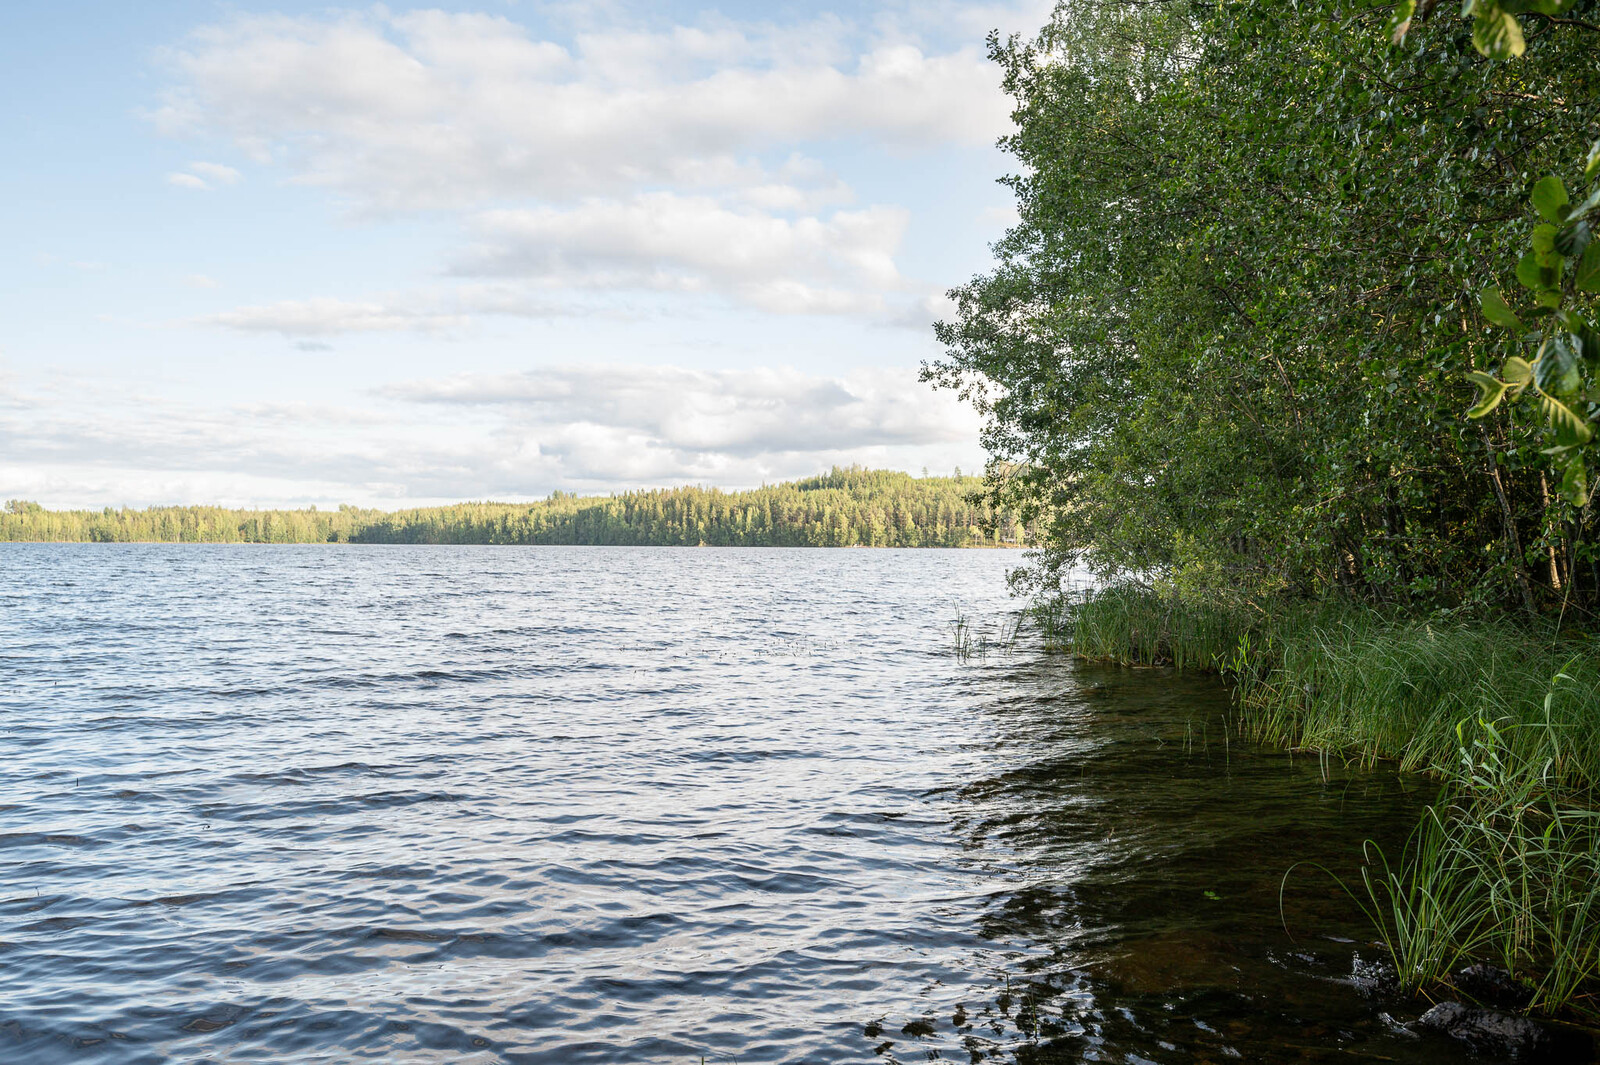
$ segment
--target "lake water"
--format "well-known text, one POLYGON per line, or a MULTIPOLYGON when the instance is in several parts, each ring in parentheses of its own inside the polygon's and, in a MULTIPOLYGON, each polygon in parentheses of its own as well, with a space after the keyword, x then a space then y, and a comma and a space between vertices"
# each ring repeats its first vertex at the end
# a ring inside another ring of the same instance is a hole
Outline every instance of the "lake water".
POLYGON ((1001 552, 512 548, 0 545, 0 1062, 291 1062, 520 1063, 1464 1061, 1447 1040, 1416 1037, 1385 1018, 1408 1007, 1366 999, 1348 982, 1353 956, 1374 957, 1368 928, 1310 871, 1289 882, 1290 937, 1279 924, 1279 881, 1293 861, 1313 858, 1350 872, 1361 839, 1399 840, 1430 793, 1427 785, 1244 748, 1224 731, 1227 695, 1210 679, 1075 664, 1026 642, 963 658, 952 651, 958 614, 997 635, 1012 608, 1002 578, 1019 557, 1001 552))

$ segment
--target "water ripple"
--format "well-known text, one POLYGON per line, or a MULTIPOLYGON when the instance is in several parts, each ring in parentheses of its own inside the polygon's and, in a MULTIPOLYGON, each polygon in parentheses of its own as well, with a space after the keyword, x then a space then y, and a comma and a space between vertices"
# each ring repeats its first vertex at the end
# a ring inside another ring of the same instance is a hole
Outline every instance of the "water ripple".
POLYGON ((130 1064, 173 1062, 601 1063, 1227 1060, 1460 1062, 1455 1047, 1398 1033, 1343 982, 1361 925, 1322 892, 1290 900, 1306 939, 1292 945, 1277 927, 1277 878, 1298 857, 1339 862, 1363 836, 1393 834, 1420 800, 1402 781, 1195 741, 1227 708, 1209 681, 1071 665, 1032 648, 965 661, 950 653, 955 614, 1004 623, 1006 554, 976 552, 0 545, 0 1062, 130 1064))

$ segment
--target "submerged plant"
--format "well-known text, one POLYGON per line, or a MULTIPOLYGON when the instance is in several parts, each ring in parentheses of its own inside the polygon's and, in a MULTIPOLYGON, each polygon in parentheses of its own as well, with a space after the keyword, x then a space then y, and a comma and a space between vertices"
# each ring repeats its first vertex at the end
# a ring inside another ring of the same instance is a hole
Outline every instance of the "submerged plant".
POLYGON ((954 650, 957 657, 964 661, 970 658, 974 653, 974 634, 972 624, 964 613, 958 611, 952 624, 954 643, 954 650))

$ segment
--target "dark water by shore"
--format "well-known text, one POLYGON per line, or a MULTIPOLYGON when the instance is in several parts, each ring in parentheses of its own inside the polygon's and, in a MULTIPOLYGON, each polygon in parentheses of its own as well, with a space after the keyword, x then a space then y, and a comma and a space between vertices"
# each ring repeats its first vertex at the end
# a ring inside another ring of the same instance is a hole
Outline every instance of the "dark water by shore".
POLYGON ((0 563, 0 1062, 806 1062, 1015 1061, 1019 1062, 1466 1061, 1450 1042, 1401 1030, 1406 1007, 1364 999, 1348 982, 1353 956, 1374 957, 1367 927, 1316 873, 1290 881, 1290 940, 1278 922, 1279 880, 1297 859, 1350 869, 1363 837, 1402 838, 1429 786, 1224 743, 1225 695, 1208 679, 1076 665, 1026 645, 964 660, 950 653, 958 610, 993 633, 1009 608, 1002 575, 1016 556, 992 552, 493 548, 390 548, 4 545, 0 563))

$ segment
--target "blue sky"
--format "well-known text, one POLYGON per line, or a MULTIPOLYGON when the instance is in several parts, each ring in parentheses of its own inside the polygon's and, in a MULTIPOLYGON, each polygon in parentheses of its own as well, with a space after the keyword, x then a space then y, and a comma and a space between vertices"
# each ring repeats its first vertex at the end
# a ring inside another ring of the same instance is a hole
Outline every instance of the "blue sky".
POLYGON ((928 324, 942 313, 942 291, 981 270, 1010 215, 995 139, 1007 130, 1007 105, 982 44, 987 30, 1032 31, 1048 16, 1048 3, 721 4, 480 2, 459 4, 58 3, 8 6, 0 21, 1 136, 0 217, 10 254, 0 260, 0 496, 67 506, 214 502, 238 505, 412 504, 692 483, 738 488, 849 462, 942 472, 981 464, 973 413, 915 382, 917 364, 938 354, 928 324))

